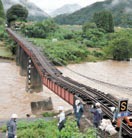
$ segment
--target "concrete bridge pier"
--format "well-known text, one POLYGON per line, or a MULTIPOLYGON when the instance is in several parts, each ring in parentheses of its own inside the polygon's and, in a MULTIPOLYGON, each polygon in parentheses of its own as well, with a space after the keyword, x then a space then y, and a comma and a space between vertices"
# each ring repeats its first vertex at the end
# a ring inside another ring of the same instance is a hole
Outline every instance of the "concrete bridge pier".
POLYGON ((20 56, 21 48, 17 43, 16 52, 16 65, 19 66, 20 66, 20 56))
MULTIPOLYGON (((22 48, 20 48, 20 75, 22 76, 26 76, 27 74, 27 68, 28 56, 22 48)), ((18 59, 19 59, 19 58, 18 57, 18 59)))
POLYGON ((28 62, 27 76, 27 80, 26 91, 29 92, 41 92, 43 90, 43 86, 41 78, 35 66, 30 58, 29 57, 28 62))

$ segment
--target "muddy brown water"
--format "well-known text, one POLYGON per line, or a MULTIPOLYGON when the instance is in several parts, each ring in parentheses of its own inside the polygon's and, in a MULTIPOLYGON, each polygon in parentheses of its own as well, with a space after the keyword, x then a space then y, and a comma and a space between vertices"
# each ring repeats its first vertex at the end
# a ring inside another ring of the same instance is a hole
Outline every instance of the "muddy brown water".
POLYGON ((132 104, 132 59, 130 62, 122 61, 124 62, 119 62, 108 60, 110 61, 96 62, 90 62, 79 64, 69 65, 65 67, 58 67, 58 69, 64 74, 62 75, 70 77, 73 79, 79 82, 100 90, 105 93, 109 93, 120 99, 124 98, 128 98, 130 103, 132 104), (90 79, 92 78, 93 80, 90 79))
POLYGON ((26 116, 26 114, 31 114, 33 118, 34 117, 36 116, 32 115, 30 103, 33 101, 41 101, 50 97, 52 98, 53 106, 54 110, 57 110, 58 106, 64 106, 65 110, 71 109, 73 107, 67 103, 63 100, 48 89, 49 88, 43 87, 43 92, 37 93, 33 93, 31 94, 26 92, 25 89, 26 81, 26 77, 21 77, 19 71, 20 69, 17 65, 16 67, 16 63, 12 61, 2 60, 0 58, 0 120, 10 118, 11 114, 14 113, 18 114, 18 117, 21 118, 25 118, 26 116))
MULTIPOLYGON (((0 119, 7 118, 9 118, 12 113, 17 113, 19 117, 26 117, 27 113, 31 114, 30 102, 35 101, 42 100, 48 97, 51 97, 53 102, 54 109, 56 110, 59 106, 63 105, 66 111, 67 110, 73 108, 67 103, 45 87, 43 87, 43 92, 39 93, 34 93, 30 94, 25 91, 26 79, 25 77, 20 76, 19 72, 20 68, 18 66, 17 67, 15 62, 11 61, 4 60, 0 60, 0 119)), ((119 62, 109 61, 106 61, 102 62, 92 63, 88 63, 69 65, 66 67, 58 67, 58 69, 64 74, 62 75, 70 77, 73 79, 80 82, 92 87, 96 88, 106 93, 110 93, 117 97, 118 98, 129 98, 129 103, 132 103, 132 95, 131 90, 124 89, 101 83, 97 81, 92 81, 73 72, 73 71, 86 76, 92 78, 120 86, 125 87, 132 87, 132 61, 128 62, 119 62), (70 71, 69 69, 74 70, 70 71)))

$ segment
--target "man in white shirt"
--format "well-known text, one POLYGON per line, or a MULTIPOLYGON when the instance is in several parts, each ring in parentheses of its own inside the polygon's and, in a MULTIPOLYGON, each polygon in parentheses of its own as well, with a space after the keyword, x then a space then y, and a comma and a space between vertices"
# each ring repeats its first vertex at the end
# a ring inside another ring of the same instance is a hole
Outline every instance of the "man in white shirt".
POLYGON ((64 128, 65 120, 65 114, 63 106, 60 106, 59 109, 59 115, 57 116, 59 119, 58 127, 59 131, 63 130, 61 129, 64 128))

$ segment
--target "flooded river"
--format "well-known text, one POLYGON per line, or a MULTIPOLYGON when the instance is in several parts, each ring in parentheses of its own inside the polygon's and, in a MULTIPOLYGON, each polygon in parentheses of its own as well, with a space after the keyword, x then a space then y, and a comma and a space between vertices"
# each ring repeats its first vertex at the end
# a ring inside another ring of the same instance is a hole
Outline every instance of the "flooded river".
MULTIPOLYGON (((63 72, 64 76, 66 76, 70 77, 75 80, 85 84, 94 88, 96 88, 106 93, 110 93, 117 97, 118 98, 129 98, 129 103, 132 103, 132 92, 131 94, 132 88, 132 61, 130 62, 122 62, 104 61, 106 62, 88 63, 69 65, 66 67, 58 67, 61 72, 63 72)), ((73 108, 70 105, 64 101, 45 87, 43 87, 43 92, 39 93, 33 93, 31 94, 26 92, 25 89, 26 82, 26 78, 19 75, 19 69, 20 69, 16 64, 16 63, 12 61, 0 60, 0 119, 7 118, 9 118, 12 113, 17 113, 19 117, 25 117, 27 113, 31 114, 30 102, 35 101, 42 100, 48 97, 51 97, 53 102, 54 109, 57 109, 58 106, 63 105, 65 109, 65 110, 73 108)))
POLYGON ((57 109, 57 107, 62 105, 66 108, 64 109, 67 110, 73 108, 67 103, 49 90, 45 87, 43 87, 43 92, 39 93, 31 93, 33 94, 28 93, 25 91, 26 79, 25 77, 20 76, 19 71, 20 69, 17 65, 16 67, 16 63, 12 61, 0 60, 0 119, 5 119, 10 118, 11 114, 14 113, 18 114, 18 117, 22 118, 24 117, 25 119, 27 112, 28 114, 32 114, 31 112, 31 108, 30 103, 33 101, 39 101, 49 98, 47 97, 51 97, 52 99, 54 109, 57 109))
POLYGON ((132 103, 132 61, 128 62, 119 62, 113 61, 109 60, 111 61, 95 62, 94 62, 79 64, 69 65, 66 67, 61 67, 57 68, 64 74, 62 75, 70 77, 73 79, 87 85, 102 91, 106 93, 109 93, 113 95, 118 98, 129 98, 129 103, 132 103))

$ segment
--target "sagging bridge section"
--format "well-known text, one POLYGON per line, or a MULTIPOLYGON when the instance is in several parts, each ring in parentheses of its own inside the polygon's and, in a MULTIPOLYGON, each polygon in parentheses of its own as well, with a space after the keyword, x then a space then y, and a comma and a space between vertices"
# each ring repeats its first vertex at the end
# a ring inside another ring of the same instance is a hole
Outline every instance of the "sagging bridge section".
MULTIPOLYGON (((99 102, 100 103, 102 108, 105 115, 112 119, 113 114, 110 109, 112 106, 117 107, 118 105, 118 100, 116 99, 112 96, 108 94, 106 94, 98 90, 77 82, 70 78, 66 77, 64 77, 62 73, 57 69, 55 67, 41 51, 41 50, 28 41, 23 37, 14 31, 7 27, 7 31, 12 38, 13 38, 17 45, 16 58, 16 64, 20 66, 20 74, 24 76, 27 76, 26 91, 29 92, 38 92, 42 91, 43 85, 43 84, 56 94, 66 101, 67 102, 72 105, 74 104, 74 99, 76 95, 80 98, 87 104, 99 102)), ((132 128, 130 127, 125 123, 123 123, 123 133, 128 134, 126 135, 132 136, 132 128)), ((132 113, 131 109, 129 111, 132 113)))

